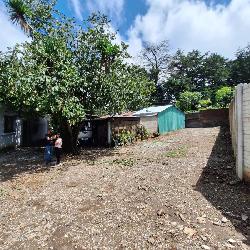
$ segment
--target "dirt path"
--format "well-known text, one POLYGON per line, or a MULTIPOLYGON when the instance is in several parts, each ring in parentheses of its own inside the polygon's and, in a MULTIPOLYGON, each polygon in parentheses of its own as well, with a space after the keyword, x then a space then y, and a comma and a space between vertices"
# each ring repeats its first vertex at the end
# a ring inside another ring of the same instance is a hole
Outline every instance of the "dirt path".
POLYGON ((203 128, 201 129, 187 129, 154 139, 116 150, 98 150, 84 151, 82 155, 73 159, 64 159, 64 166, 46 168, 41 164, 42 152, 23 150, 0 155, 0 249, 127 249, 250 249, 250 195, 249 187, 240 183, 236 183, 234 177, 234 164, 227 131, 219 128, 203 128))

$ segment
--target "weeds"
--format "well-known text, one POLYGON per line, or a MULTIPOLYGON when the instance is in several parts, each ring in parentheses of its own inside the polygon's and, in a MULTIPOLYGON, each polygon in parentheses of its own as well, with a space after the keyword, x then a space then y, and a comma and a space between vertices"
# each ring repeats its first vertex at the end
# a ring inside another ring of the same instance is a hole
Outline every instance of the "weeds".
POLYGON ((126 167, 133 167, 133 166, 135 163, 135 161, 131 158, 127 159, 117 159, 113 160, 113 163, 126 167))
POLYGON ((0 197, 4 197, 4 196, 8 195, 8 192, 5 190, 1 188, 0 189, 0 197))
POLYGON ((182 147, 179 148, 174 150, 169 151, 165 153, 165 156, 171 158, 177 158, 186 157, 187 155, 187 148, 182 146, 182 147))
POLYGON ((112 136, 112 143, 115 147, 120 146, 131 144, 138 140, 145 140, 149 138, 149 133, 145 127, 141 125, 137 125, 136 128, 132 129, 124 129, 120 131, 115 131, 112 136))

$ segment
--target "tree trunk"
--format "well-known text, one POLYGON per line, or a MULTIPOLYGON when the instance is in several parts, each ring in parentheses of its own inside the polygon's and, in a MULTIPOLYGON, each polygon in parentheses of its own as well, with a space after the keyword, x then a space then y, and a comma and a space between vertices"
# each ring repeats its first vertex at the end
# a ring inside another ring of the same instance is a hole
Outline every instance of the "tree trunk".
POLYGON ((64 152, 69 153, 76 154, 78 153, 77 144, 78 135, 80 126, 78 124, 71 127, 67 120, 64 120, 62 124, 62 130, 63 148, 64 152))
POLYGON ((73 152, 78 153, 79 149, 77 146, 78 136, 80 128, 80 125, 78 124, 72 127, 72 140, 73 148, 73 152))

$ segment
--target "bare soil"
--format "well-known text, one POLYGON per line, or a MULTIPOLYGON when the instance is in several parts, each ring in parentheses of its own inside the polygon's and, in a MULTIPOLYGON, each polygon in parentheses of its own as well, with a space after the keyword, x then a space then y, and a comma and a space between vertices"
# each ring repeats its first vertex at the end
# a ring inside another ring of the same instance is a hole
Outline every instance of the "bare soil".
POLYGON ((73 157, 64 157, 62 166, 52 166, 46 167, 43 163, 43 154, 41 150, 31 149, 20 149, 0 155, 0 249, 137 249, 250 249, 250 188, 245 184, 237 181, 235 174, 235 165, 231 148, 229 133, 227 128, 210 128, 187 129, 137 143, 133 145, 117 149, 93 149, 83 150, 80 155, 73 157))

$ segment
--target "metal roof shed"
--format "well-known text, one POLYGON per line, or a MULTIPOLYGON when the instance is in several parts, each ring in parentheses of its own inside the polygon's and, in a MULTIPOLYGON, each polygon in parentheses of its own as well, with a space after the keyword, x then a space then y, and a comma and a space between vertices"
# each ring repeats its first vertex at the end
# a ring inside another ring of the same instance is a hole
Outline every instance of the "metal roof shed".
POLYGON ((141 119, 141 124, 145 126, 151 133, 155 132, 159 132, 161 134, 180 129, 185 128, 185 114, 175 107, 176 106, 171 105, 168 105, 164 106, 154 106, 146 108, 145 108, 134 113, 134 116, 139 116, 141 119))

